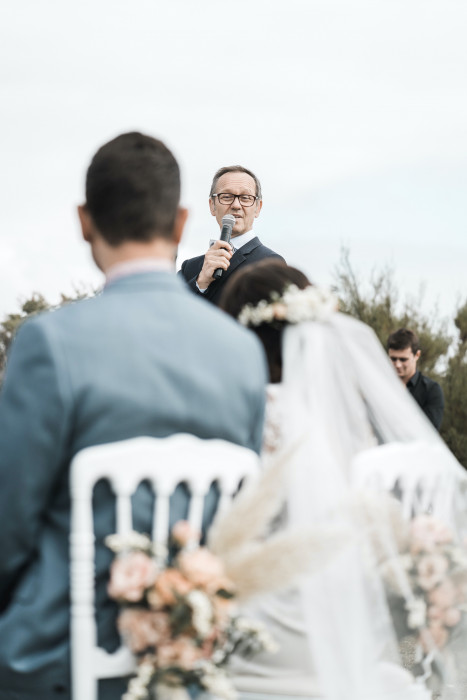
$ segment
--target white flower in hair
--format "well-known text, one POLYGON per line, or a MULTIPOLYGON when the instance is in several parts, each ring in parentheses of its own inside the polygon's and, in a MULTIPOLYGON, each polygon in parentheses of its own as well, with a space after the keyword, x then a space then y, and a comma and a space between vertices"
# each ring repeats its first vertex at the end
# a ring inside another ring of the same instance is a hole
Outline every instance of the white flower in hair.
POLYGON ((328 290, 313 286, 309 286, 304 289, 299 289, 296 285, 292 284, 285 289, 281 297, 278 293, 273 293, 269 301, 264 299, 255 306, 248 304, 242 308, 238 316, 238 321, 245 326, 258 326, 264 323, 271 323, 279 321, 295 324, 307 321, 326 321, 337 309, 337 298, 328 290))

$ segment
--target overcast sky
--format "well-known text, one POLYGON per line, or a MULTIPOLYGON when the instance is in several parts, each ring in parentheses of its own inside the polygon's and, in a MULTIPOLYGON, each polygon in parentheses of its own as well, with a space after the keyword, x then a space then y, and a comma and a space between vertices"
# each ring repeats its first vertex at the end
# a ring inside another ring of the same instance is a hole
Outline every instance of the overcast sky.
POLYGON ((256 172, 263 184, 264 207, 255 227, 261 240, 308 273, 318 283, 331 284, 342 246, 350 248, 352 264, 364 279, 373 268, 394 265, 402 296, 415 293, 425 282, 427 309, 437 302, 443 314, 451 314, 458 298, 467 299, 467 0, 238 0, 228 3, 217 0, 79 0, 5 0, 0 17, 1 160, 0 177, 0 318, 18 308, 18 300, 37 290, 53 302, 76 285, 96 285, 102 281, 79 234, 74 208, 82 201, 85 170, 96 148, 120 132, 137 129, 161 138, 172 148, 182 167, 183 201, 191 213, 179 259, 204 252, 209 239, 219 234, 206 202, 213 171, 222 165, 240 163, 256 172))

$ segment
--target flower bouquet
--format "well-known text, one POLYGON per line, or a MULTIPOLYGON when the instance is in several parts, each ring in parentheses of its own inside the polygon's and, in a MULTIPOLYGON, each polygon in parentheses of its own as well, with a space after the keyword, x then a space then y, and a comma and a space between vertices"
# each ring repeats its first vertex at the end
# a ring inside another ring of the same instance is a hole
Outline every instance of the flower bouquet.
POLYGON ((119 632, 139 661, 137 676, 131 680, 124 700, 149 698, 181 700, 188 697, 187 689, 205 690, 221 697, 232 698, 236 696, 225 670, 228 659, 234 652, 247 656, 263 650, 273 652, 277 649, 269 634, 257 623, 252 623, 234 613, 235 586, 225 573, 222 561, 205 547, 195 546, 197 536, 186 521, 180 521, 174 526, 171 537, 174 553, 170 565, 166 566, 166 552, 155 546, 147 536, 134 532, 125 537, 114 535, 107 538, 107 544, 117 555, 112 565, 107 593, 122 606, 118 621, 119 632))
POLYGON ((408 524, 405 536, 399 539, 400 550, 398 554, 383 561, 380 568, 389 597, 400 602, 395 608, 397 618, 396 625, 403 655, 409 662, 407 666, 433 659, 436 651, 442 651, 455 634, 467 611, 467 548, 460 542, 456 542, 453 534, 445 524, 431 515, 419 515, 408 524))
POLYGON ((155 545, 146 535, 134 532, 125 537, 112 534, 105 542, 116 554, 111 568, 108 593, 121 607, 118 622, 120 634, 138 661, 137 675, 130 680, 128 690, 121 700, 187 700, 192 693, 205 691, 218 697, 235 698, 236 694, 227 672, 228 662, 233 653, 249 656, 263 650, 274 652, 277 646, 260 623, 240 617, 235 606, 253 595, 286 587, 299 575, 308 574, 328 563, 349 541, 347 533, 340 530, 316 527, 308 531, 281 531, 270 536, 269 527, 271 521, 283 507, 283 480, 287 466, 287 455, 265 470, 256 483, 247 483, 228 509, 215 519, 209 533, 209 548, 198 545, 199 536, 186 521, 179 521, 172 529, 169 558, 165 549, 155 545))

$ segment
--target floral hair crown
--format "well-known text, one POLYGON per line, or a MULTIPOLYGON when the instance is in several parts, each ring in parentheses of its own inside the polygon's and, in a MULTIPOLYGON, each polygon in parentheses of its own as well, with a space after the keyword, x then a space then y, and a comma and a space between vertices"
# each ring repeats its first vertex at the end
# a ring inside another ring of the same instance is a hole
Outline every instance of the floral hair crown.
POLYGON ((252 327, 279 321, 294 324, 306 321, 326 321, 337 309, 337 299, 330 291, 313 286, 309 286, 304 289, 299 289, 295 284, 289 284, 281 295, 277 292, 272 293, 269 301, 264 299, 254 306, 250 304, 245 305, 241 310, 238 316, 238 320, 242 325, 252 327))

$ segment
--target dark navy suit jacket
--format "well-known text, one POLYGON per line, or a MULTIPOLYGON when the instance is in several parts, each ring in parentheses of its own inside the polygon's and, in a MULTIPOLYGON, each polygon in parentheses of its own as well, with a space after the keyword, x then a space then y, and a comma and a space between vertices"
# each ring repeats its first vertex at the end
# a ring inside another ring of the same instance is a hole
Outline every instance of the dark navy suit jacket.
MULTIPOLYGON (((179 274, 184 277, 192 291, 210 301, 214 304, 218 306, 224 285, 231 275, 240 267, 244 265, 253 263, 268 257, 276 258, 285 262, 281 256, 262 244, 259 239, 255 237, 235 252, 231 258, 229 268, 225 271, 220 279, 212 282, 204 293, 201 293, 196 286, 196 281, 204 262, 204 255, 189 259, 183 262, 179 274)), ((235 239, 232 239, 232 244, 235 245, 235 239)))

